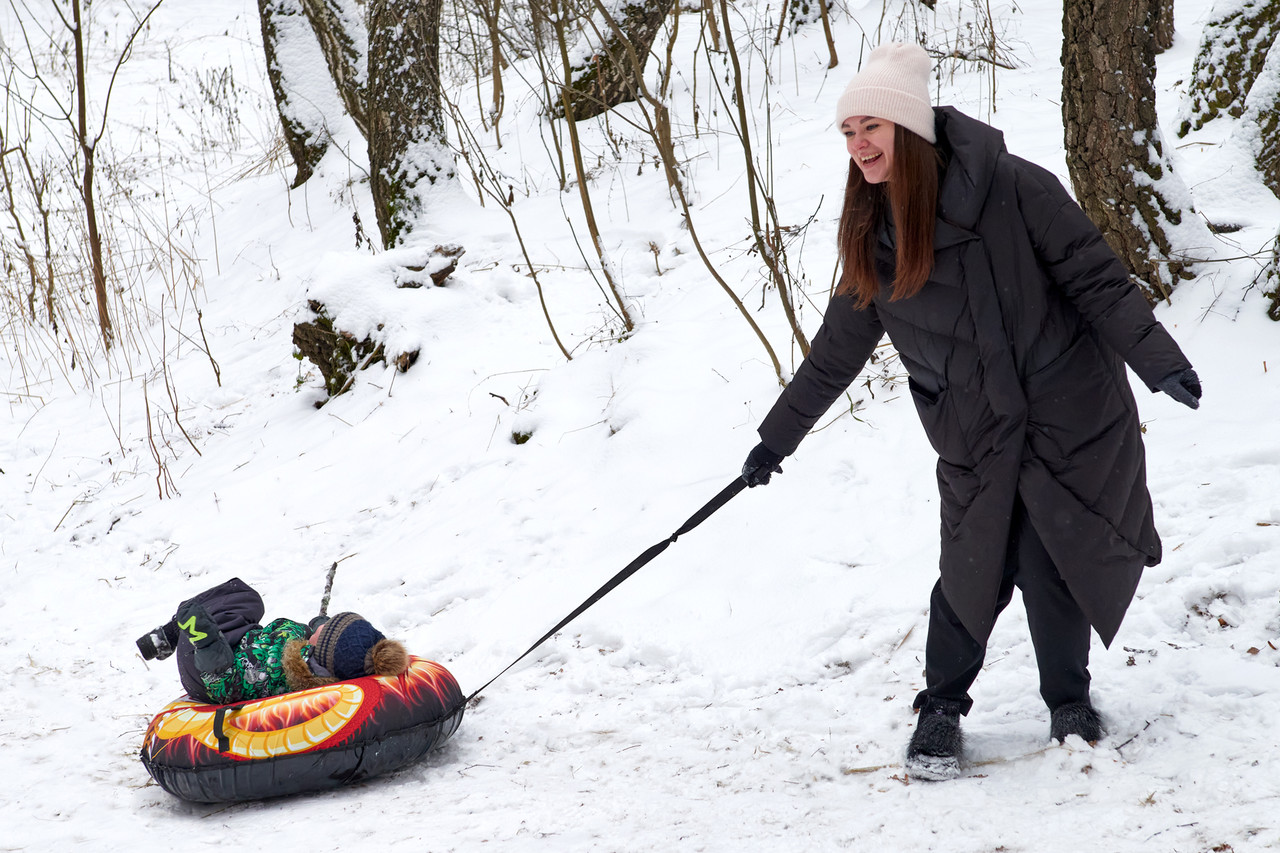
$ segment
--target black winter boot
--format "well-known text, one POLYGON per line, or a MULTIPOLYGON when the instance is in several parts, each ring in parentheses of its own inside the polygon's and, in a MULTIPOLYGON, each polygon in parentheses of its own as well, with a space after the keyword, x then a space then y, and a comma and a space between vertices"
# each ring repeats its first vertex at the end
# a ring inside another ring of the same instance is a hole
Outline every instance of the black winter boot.
POLYGON ((176 624, 172 621, 160 626, 137 639, 136 644, 144 660, 165 660, 173 654, 177 646, 179 635, 176 624))
POLYGON ((930 781, 944 781, 960 775, 963 750, 963 737, 959 724, 961 709, 960 703, 943 700, 927 699, 919 711, 916 728, 909 742, 905 764, 908 774, 915 778, 930 781))
POLYGON ((1064 704, 1051 712, 1051 738, 1063 743, 1068 736, 1077 735, 1091 745, 1095 745, 1105 734, 1099 715, 1088 701, 1064 704))

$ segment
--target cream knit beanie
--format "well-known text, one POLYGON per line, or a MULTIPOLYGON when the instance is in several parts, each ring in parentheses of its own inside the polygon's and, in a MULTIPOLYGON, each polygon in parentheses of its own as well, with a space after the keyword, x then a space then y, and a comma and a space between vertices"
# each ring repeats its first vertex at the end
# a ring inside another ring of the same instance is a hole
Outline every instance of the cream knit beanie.
POLYGON ((850 116, 872 116, 888 120, 916 133, 931 143, 936 143, 934 118, 929 91, 932 62, 924 49, 917 44, 890 43, 880 45, 871 52, 864 67, 850 82, 836 104, 836 129, 850 116))

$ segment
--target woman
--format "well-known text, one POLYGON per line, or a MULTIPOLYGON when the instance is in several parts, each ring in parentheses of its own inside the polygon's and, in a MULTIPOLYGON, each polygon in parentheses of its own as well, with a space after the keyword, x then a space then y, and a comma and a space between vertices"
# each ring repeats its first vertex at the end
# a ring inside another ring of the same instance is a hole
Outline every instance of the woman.
POLYGON ((1088 663, 1091 626, 1109 647, 1145 567, 1158 563, 1162 554, 1146 484, 1139 418, 1123 365, 1127 363, 1145 384, 1197 409, 1201 390, 1196 374, 1093 225, 1050 172, 1005 152, 1002 133, 951 108, 930 107, 930 59, 919 45, 889 44, 877 48, 837 102, 836 124, 845 136, 851 161, 837 240, 844 273, 806 359, 758 429, 762 442, 752 450, 741 473, 749 486, 765 485, 822 414, 857 376, 883 334, 888 333, 908 372, 911 394, 938 460, 942 523, 940 578, 932 593, 926 651, 926 687, 914 700, 918 718, 907 752, 907 768, 919 778, 948 779, 959 773, 963 747, 958 720, 973 704, 967 692, 981 668, 991 628, 1016 586, 1021 589, 1054 739, 1077 735, 1092 743, 1104 732, 1090 701, 1088 663))

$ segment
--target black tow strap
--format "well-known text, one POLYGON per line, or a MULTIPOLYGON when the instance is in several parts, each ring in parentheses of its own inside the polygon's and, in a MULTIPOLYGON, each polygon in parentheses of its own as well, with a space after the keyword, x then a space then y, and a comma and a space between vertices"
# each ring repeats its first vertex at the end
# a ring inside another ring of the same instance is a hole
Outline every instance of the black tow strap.
POLYGON ((225 732, 224 724, 228 708, 225 706, 219 706, 215 712, 213 723, 213 731, 216 739, 218 751, 225 754, 229 752, 230 748, 230 741, 225 732))
POLYGON ((515 660, 468 697, 468 703, 500 677, 558 632, 661 553, 680 536, 691 531, 712 515, 748 485, 742 478, 738 477, 692 516, 669 538, 650 547, 610 579, 572 612, 547 632, 515 660))

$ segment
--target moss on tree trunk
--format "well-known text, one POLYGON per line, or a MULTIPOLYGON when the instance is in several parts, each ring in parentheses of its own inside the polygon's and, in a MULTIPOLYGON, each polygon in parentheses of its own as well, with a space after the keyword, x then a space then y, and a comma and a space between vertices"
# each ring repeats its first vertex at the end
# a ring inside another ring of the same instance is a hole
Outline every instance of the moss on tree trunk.
POLYGON ((1210 20, 1204 28, 1197 57, 1194 63, 1188 91, 1189 105, 1178 128, 1178 135, 1183 136, 1223 114, 1238 118, 1243 114, 1246 95, 1262 71, 1268 50, 1280 35, 1280 0, 1220 0, 1215 4, 1210 20))
POLYGON ((441 0, 369 0, 369 131, 367 136, 371 171, 371 188, 384 248, 402 245, 422 214, 426 189, 437 181, 454 179, 456 172, 446 137, 439 72, 439 48, 441 0))

